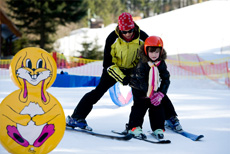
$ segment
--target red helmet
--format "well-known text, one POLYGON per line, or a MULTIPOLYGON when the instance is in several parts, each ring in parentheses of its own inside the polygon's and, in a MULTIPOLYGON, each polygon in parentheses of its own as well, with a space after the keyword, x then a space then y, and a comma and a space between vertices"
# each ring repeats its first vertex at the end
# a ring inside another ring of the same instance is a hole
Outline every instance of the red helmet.
POLYGON ((162 48, 161 52, 162 54, 163 48, 163 42, 161 38, 157 36, 151 36, 149 37, 145 40, 144 47, 145 54, 148 55, 147 53, 147 49, 145 49, 149 46, 160 47, 162 48))

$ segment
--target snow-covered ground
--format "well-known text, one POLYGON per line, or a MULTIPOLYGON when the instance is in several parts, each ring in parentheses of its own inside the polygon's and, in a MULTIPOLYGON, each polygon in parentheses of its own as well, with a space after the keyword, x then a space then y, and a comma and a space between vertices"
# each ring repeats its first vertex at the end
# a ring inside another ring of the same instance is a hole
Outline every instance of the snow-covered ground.
MULTIPOLYGON (((230 150, 228 141, 230 137, 230 106, 229 102, 230 98, 230 90, 226 86, 220 85, 209 80, 201 80, 173 79, 168 94, 171 99, 178 114, 182 125, 185 130, 197 134, 203 134, 205 137, 200 141, 193 141, 170 131, 165 131, 165 138, 171 140, 172 144, 162 145, 153 144, 133 139, 129 141, 120 141, 102 138, 80 133, 66 131, 63 138, 59 144, 51 153, 54 154, 102 154, 131 154, 148 153, 177 154, 229 154, 230 150)), ((99 102, 94 107, 87 119, 88 124, 97 132, 111 134, 111 130, 117 130, 122 131, 124 128, 129 116, 131 104, 124 107, 118 107, 111 101, 108 91, 99 102)), ((62 105, 66 116, 72 114, 73 110, 83 95, 87 92, 93 89, 93 87, 83 88, 56 88, 52 87, 47 90, 57 98, 62 105)), ((13 83, 10 79, 2 79, 0 82, 0 102, 8 95, 18 88, 13 83)), ((146 114, 145 121, 143 127, 143 131, 147 133, 150 129, 148 114, 146 114)), ((6 154, 8 153, 0 144, 0 154, 6 154)), ((154 138, 148 135, 149 140, 154 138)))
MULTIPOLYGON (((57 147, 50 153, 53 154, 114 154, 138 154, 143 153, 148 154, 152 153, 171 154, 230 154, 230 149, 229 145, 230 131, 230 89, 223 85, 218 84, 208 79, 178 79, 172 78, 168 94, 171 99, 178 114, 179 118, 184 130, 197 134, 203 134, 204 138, 200 141, 195 142, 182 136, 169 131, 165 131, 165 138, 171 140, 172 144, 162 145, 153 144, 133 139, 129 141, 120 141, 102 138, 80 133, 66 131, 63 138, 57 147)), ((229 38, 230 34, 229 28, 230 26, 226 23, 227 19, 223 20, 223 16, 217 21, 207 19, 211 26, 214 24, 217 27, 212 30, 207 27, 203 27, 200 18, 198 22, 188 24, 200 25, 202 28, 200 32, 205 32, 194 36, 191 32, 186 34, 192 38, 186 42, 182 47, 181 41, 175 41, 177 39, 187 39, 176 36, 182 35, 180 31, 173 31, 177 34, 172 38, 167 38, 166 35, 162 35, 163 39, 165 38, 165 45, 169 47, 173 44, 168 44, 169 40, 173 40, 178 44, 178 50, 167 50, 174 53, 183 50, 186 54, 185 45, 198 50, 194 53, 198 53, 204 60, 216 59, 218 56, 225 57, 230 55, 221 54, 221 47, 228 47, 230 43, 224 44, 227 40, 225 38, 229 38), (207 43, 208 41, 203 39, 206 43, 193 42, 205 36, 205 34, 216 39, 220 36, 224 38, 222 43, 221 45, 220 41, 215 43, 211 41, 207 43), (207 54, 206 52, 199 53, 198 48, 203 50, 210 49, 207 54), (228 27, 228 31, 223 32, 223 28, 228 27), (227 24, 224 25, 222 21, 227 24)), ((131 104, 124 107, 118 107, 111 100, 108 91, 94 107, 92 111, 87 118, 88 124, 97 132, 111 134, 111 130, 123 131, 130 115, 131 104)), ((57 98, 61 104, 64 110, 66 116, 71 114, 79 101, 83 95, 95 87, 79 88, 58 88, 50 87, 47 91, 57 98)), ((13 91, 18 89, 10 79, 0 79, 0 102, 13 91)), ((216 7, 212 11, 217 15, 225 11, 229 12, 230 8, 226 9, 230 3, 222 0, 219 4, 215 2, 216 7)), ((208 4, 207 9, 213 8, 214 2, 206 2, 194 6, 188 7, 191 13, 201 12, 196 16, 203 15, 199 7, 204 8, 204 4, 208 4), (191 7, 195 10, 190 10, 191 7)), ((147 112, 143 126, 143 131, 147 134, 150 128, 147 112)), ((166 22, 172 16, 168 13, 164 15, 160 15, 166 22), (166 15, 169 18, 166 20, 166 15)), ((0 154, 6 154, 8 153, 0 144, 0 154)), ((184 9, 185 12, 179 10, 177 15, 186 14, 186 9, 184 9)), ((138 23, 142 27, 150 25, 148 24, 141 24, 140 20, 138 23)), ((186 24, 189 20, 183 18, 186 24)), ((149 134, 148 139, 153 139, 149 134)), ((167 33, 172 32, 168 28, 167 33)), ((163 28, 168 27, 165 24, 163 28)), ((187 16, 191 19, 194 18, 187 16)))

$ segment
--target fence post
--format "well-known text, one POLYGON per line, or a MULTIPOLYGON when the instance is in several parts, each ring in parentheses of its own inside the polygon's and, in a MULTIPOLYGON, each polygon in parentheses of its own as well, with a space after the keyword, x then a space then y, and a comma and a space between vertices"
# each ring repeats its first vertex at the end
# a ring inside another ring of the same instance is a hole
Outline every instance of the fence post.
POLYGON ((226 61, 227 74, 227 78, 225 79, 225 83, 228 87, 229 89, 230 87, 230 72, 228 66, 228 61, 226 61))
POLYGON ((53 55, 52 55, 57 65, 57 52, 53 52, 53 55))
POLYGON ((202 65, 201 64, 200 58, 199 57, 197 53, 196 55, 198 60, 202 71, 204 76, 206 75, 206 74, 202 65))

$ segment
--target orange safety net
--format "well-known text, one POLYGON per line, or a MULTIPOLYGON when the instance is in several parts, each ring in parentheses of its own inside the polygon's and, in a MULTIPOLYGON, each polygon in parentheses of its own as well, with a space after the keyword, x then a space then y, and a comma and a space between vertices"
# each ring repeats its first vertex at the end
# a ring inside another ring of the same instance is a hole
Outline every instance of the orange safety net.
POLYGON ((210 79, 219 83, 223 83, 230 87, 229 81, 230 79, 230 74, 229 67, 230 57, 228 58, 224 58, 210 61, 206 61, 201 58, 196 54, 182 54, 178 55, 168 56, 167 60, 166 61, 168 65, 168 68, 170 72, 171 76, 178 76, 186 78, 190 77, 197 78, 205 77, 210 79))
MULTIPOLYGON (((230 72, 229 68, 230 64, 230 57, 229 57, 207 61, 203 59, 196 54, 179 54, 177 55, 169 55, 166 61, 171 77, 176 78, 207 78, 222 84, 224 84, 230 87, 230 72)), ((100 76, 102 72, 102 61, 73 57, 65 57, 64 55, 54 52, 52 54, 57 64, 57 69, 70 73, 68 74, 79 75, 96 76, 100 76)), ((5 76, 5 77, 9 77, 9 67, 11 60, 0 60, 0 74, 1 78, 5 76)))

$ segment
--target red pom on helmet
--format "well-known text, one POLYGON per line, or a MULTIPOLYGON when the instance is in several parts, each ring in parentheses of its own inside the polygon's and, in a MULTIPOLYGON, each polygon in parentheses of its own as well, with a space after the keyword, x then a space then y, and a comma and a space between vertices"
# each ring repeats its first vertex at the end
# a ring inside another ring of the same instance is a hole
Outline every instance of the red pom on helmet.
POLYGON ((147 47, 150 46, 157 47, 161 47, 162 48, 161 52, 162 54, 163 48, 163 42, 161 38, 157 36, 151 36, 149 37, 145 40, 144 47, 145 54, 148 55, 147 52, 147 47))

